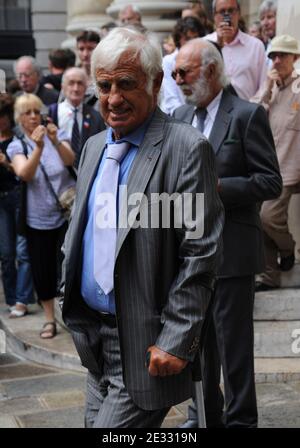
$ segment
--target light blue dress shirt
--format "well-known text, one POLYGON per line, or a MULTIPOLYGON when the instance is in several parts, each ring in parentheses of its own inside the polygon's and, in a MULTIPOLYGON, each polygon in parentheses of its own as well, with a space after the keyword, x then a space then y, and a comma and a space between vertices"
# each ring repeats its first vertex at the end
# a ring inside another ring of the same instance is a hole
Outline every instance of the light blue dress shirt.
MULTIPOLYGON (((113 132, 110 127, 107 133, 106 146, 101 160, 99 164, 98 172, 96 176, 89 196, 87 214, 87 223, 83 239, 83 262, 81 278, 81 294, 84 300, 89 307, 97 311, 105 313, 115 314, 115 302, 114 291, 106 295, 97 283, 94 277, 94 206, 96 186, 101 175, 107 151, 107 145, 115 142, 113 138, 113 132)), ((131 145, 120 166, 119 181, 119 185, 125 185, 127 182, 127 178, 131 167, 137 153, 139 147, 144 138, 145 133, 150 120, 149 118, 145 123, 133 132, 127 135, 119 141, 128 141, 131 145)))

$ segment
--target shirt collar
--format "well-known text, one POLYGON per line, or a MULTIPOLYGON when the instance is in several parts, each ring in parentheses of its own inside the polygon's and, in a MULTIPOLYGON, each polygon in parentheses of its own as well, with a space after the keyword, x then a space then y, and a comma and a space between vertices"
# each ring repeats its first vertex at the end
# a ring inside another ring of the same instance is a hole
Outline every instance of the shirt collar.
POLYGON ((297 72, 295 69, 292 74, 287 78, 284 81, 282 86, 278 88, 280 89, 278 90, 283 90, 288 87, 292 83, 300 76, 296 74, 298 73, 297 72))
MULTIPOLYGON (((214 121, 219 108, 219 107, 223 93, 224 90, 222 88, 221 90, 217 95, 210 103, 210 104, 206 107, 207 113, 212 120, 214 121)), ((197 108, 198 107, 195 107, 195 112, 197 108)))
MULTIPOLYGON (((75 108, 66 97, 64 101, 64 102, 67 107, 73 112, 75 108)), ((76 106, 77 107, 78 111, 82 113, 83 103, 81 102, 79 106, 76 106)))
POLYGON ((124 142, 124 141, 128 142, 133 146, 139 147, 141 144, 143 140, 147 130, 149 124, 152 118, 153 112, 139 127, 119 140, 115 141, 114 138, 113 134, 113 130, 110 126, 108 129, 106 140, 106 145, 111 144, 113 144, 117 142, 124 142))
POLYGON ((241 30, 238 30, 238 31, 234 39, 231 43, 225 45, 229 46, 233 46, 238 44, 239 43, 243 45, 247 44, 246 43, 246 40, 244 34, 241 30))
POLYGON ((207 107, 207 111, 211 118, 214 119, 218 110, 221 99, 223 93, 223 89, 221 89, 221 90, 218 94, 211 102, 207 107))

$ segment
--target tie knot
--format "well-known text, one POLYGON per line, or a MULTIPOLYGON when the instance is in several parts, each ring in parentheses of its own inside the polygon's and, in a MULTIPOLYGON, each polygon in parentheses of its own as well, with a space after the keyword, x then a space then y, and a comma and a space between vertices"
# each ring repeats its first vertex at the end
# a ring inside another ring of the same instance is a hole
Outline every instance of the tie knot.
POLYGON ((120 163, 125 156, 130 146, 130 142, 120 142, 122 143, 110 144, 107 147, 107 154, 106 158, 109 159, 113 159, 120 163))
POLYGON ((73 110, 75 116, 75 118, 77 114, 79 109, 78 109, 76 106, 73 110))

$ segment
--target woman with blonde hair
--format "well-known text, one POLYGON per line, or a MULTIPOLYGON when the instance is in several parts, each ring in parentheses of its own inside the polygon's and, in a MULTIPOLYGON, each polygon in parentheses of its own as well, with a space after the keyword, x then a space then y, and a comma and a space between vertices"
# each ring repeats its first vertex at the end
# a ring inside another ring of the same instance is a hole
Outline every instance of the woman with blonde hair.
POLYGON ((46 320, 40 335, 44 340, 56 336, 56 325, 54 315, 54 299, 56 295, 59 272, 60 270, 58 252, 61 246, 67 226, 67 221, 59 202, 59 198, 63 192, 74 187, 75 182, 67 168, 73 164, 75 156, 64 132, 60 130, 52 123, 43 126, 41 118, 42 102, 38 97, 32 94, 24 94, 17 98, 15 105, 15 119, 24 134, 21 138, 14 138, 7 149, 7 153, 11 160, 16 175, 25 182, 27 187, 26 200, 26 218, 25 229, 35 289, 40 303, 44 309, 46 320))
POLYGON ((17 226, 20 203, 20 183, 13 171, 9 160, 6 154, 8 146, 12 142, 14 135, 14 99, 10 94, 2 93, 0 95, 0 230, 0 255, 3 287, 5 299, 10 311, 10 318, 19 318, 27 315, 27 305, 34 301, 31 271, 27 248, 26 239, 17 233, 17 226))

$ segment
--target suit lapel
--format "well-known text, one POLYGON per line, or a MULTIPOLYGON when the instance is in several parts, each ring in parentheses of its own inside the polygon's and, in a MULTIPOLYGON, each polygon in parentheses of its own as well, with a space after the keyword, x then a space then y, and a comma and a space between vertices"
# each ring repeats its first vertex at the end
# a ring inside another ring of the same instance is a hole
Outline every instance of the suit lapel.
MULTIPOLYGON (((165 115, 157 108, 147 131, 144 139, 139 149, 135 158, 128 177, 127 190, 127 197, 135 193, 144 193, 145 191, 161 152, 161 143, 163 139, 163 133, 165 122, 165 115)), ((116 252, 116 259, 122 246, 122 245, 130 230, 130 226, 127 223, 126 228, 120 228, 118 234, 116 252)), ((128 205, 125 197, 120 207, 120 214, 127 217, 128 205)), ((139 212, 140 205, 130 212, 131 222, 135 222, 134 221, 139 212)))
POLYGON ((187 105, 186 107, 185 105, 185 109, 183 112, 182 121, 183 121, 191 125, 192 125, 195 113, 195 107, 193 106, 187 105))
POLYGON ((229 112, 231 111, 233 107, 232 102, 231 95, 224 91, 221 100, 218 112, 215 119, 214 124, 209 137, 209 141, 211 144, 216 155, 220 148, 225 138, 232 118, 229 112))

